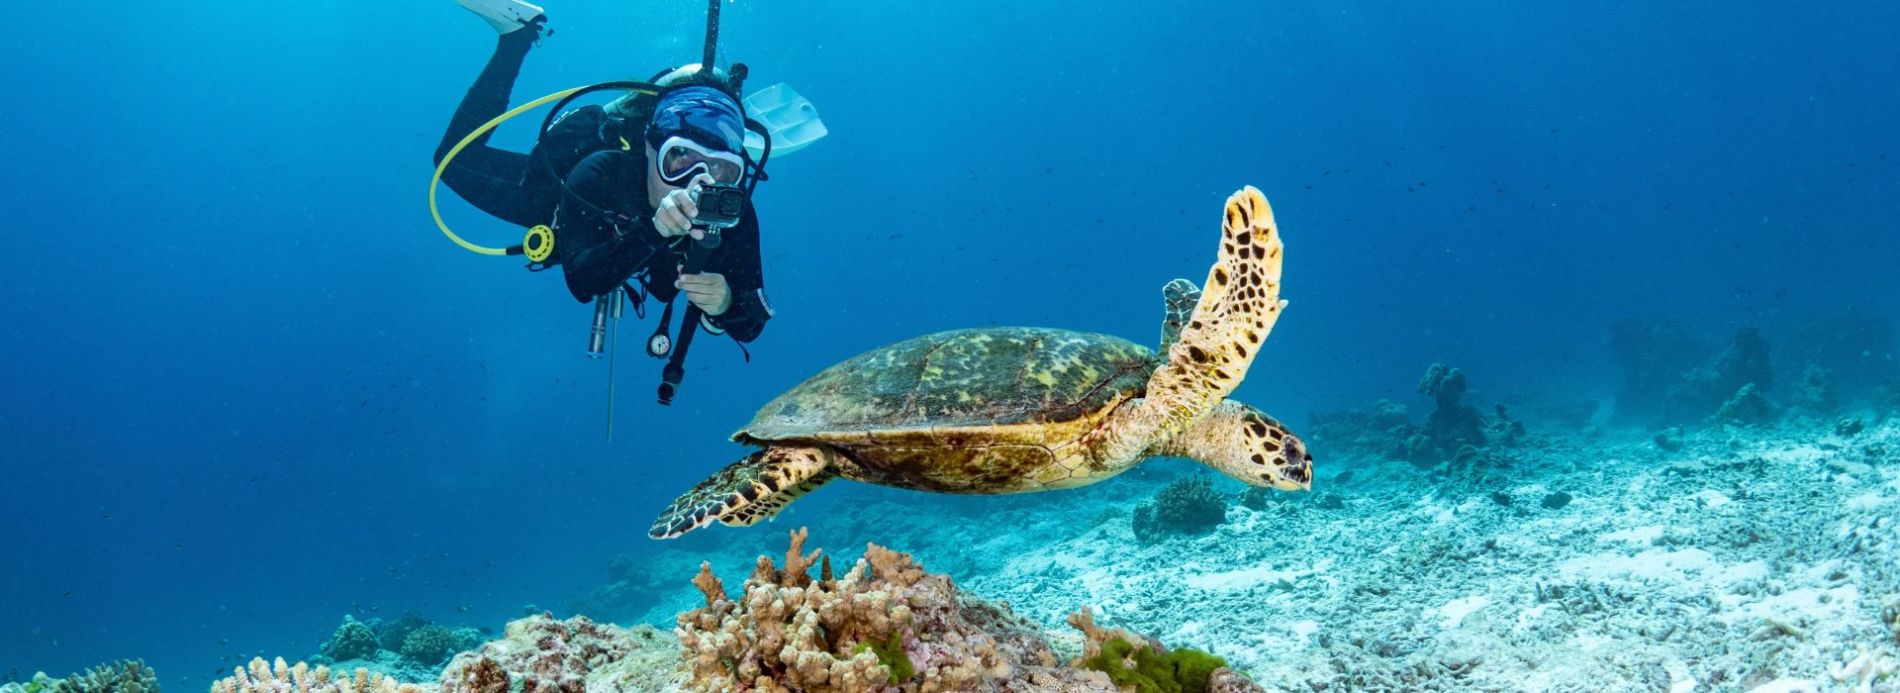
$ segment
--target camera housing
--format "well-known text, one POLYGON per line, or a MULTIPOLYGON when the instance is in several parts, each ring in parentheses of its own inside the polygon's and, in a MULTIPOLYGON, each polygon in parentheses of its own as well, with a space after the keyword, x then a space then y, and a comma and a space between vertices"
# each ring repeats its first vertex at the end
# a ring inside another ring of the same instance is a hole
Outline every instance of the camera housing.
POLYGON ((747 196, 743 188, 734 185, 708 184, 700 187, 695 202, 698 208, 697 223, 713 230, 721 230, 738 224, 746 210, 747 196))

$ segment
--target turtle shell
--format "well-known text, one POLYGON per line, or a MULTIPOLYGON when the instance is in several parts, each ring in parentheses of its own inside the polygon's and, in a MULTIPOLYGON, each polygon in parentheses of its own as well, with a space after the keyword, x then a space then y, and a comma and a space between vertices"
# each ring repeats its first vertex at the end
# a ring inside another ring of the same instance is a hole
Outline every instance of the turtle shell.
POLYGON ((838 437, 861 433, 1073 421, 1140 393, 1158 362, 1154 351, 1118 337, 1066 330, 1012 327, 949 331, 913 338, 861 354, 828 368, 769 402, 734 438, 770 441, 838 437))

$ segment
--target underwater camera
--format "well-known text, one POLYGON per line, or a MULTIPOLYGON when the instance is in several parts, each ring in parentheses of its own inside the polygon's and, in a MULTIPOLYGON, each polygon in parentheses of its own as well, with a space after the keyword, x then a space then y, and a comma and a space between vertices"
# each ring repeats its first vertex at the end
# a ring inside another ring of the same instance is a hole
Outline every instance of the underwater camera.
POLYGON ((697 223, 705 227, 706 232, 700 244, 708 248, 718 247, 720 241, 720 232, 727 228, 738 224, 743 215, 747 201, 745 189, 735 185, 709 184, 698 188, 693 200, 698 208, 697 223))

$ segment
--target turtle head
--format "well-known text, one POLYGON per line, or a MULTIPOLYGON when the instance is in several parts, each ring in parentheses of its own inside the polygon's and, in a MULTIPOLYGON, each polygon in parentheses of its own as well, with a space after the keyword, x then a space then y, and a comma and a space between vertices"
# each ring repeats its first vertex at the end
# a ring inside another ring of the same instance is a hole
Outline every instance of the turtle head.
POLYGON ((1312 478, 1312 455, 1304 442, 1277 420, 1250 406, 1230 400, 1224 400, 1199 422, 1168 441, 1155 454, 1193 459, 1251 486, 1276 488, 1284 491, 1309 490, 1312 478))

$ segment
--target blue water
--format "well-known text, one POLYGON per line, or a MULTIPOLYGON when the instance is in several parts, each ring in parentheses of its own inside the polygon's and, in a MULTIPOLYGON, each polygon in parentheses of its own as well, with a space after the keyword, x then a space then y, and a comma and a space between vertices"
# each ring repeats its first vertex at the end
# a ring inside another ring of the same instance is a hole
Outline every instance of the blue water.
MULTIPOLYGON (((1287 315, 1239 396, 1285 418, 1408 391, 1426 362, 1451 361, 1494 390, 1607 397, 1618 378, 1606 326, 1630 314, 1678 318, 1715 340, 1738 324, 1777 328, 1805 314, 1848 307, 1900 317, 1900 95, 1900 7, 1889 3, 1532 4, 1489 2, 1382 5, 1210 2, 761 3, 728 4, 722 56, 751 64, 754 87, 788 81, 817 103, 833 135, 774 166, 759 194, 769 291, 778 314, 745 361, 731 344, 702 340, 676 407, 653 404, 658 365, 636 351, 648 324, 623 324, 614 441, 604 441, 606 365, 581 355, 589 314, 554 277, 457 250, 432 228, 423 202, 430 155, 449 114, 493 47, 493 33, 449 1, 374 3, 54 3, 12 18, 0 63, 5 239, 0 347, 0 671, 66 673, 113 658, 146 657, 165 682, 203 686, 229 655, 307 655, 349 611, 497 626, 529 603, 556 606, 597 586, 611 555, 655 551, 643 531, 664 502, 740 452, 723 438, 772 395, 846 355, 931 330, 991 324, 1055 325, 1153 340, 1166 279, 1204 276, 1224 195, 1252 183, 1272 200, 1288 246, 1287 315)), ((515 100, 695 60, 704 6, 693 2, 562 2, 549 7, 557 33, 530 55, 515 100)), ((484 243, 519 236, 445 193, 450 223, 484 243)), ((754 541, 783 529, 713 529, 713 541, 754 541)), ((496 143, 526 149, 533 128, 515 124, 496 143)))

